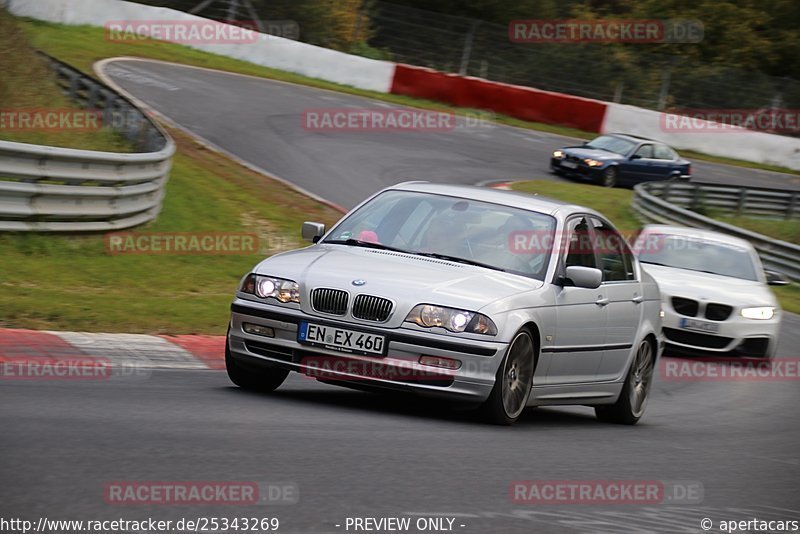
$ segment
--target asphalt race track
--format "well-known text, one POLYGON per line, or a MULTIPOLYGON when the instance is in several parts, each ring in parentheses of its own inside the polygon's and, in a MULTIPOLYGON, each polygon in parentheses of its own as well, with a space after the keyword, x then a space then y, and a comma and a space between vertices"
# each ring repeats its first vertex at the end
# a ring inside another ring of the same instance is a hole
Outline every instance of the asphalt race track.
MULTIPOLYGON (((0 446, 2 453, 1 506, 7 516, 60 519, 174 519, 185 517, 279 517, 282 532, 346 532, 334 526, 349 516, 420 515, 456 518, 464 533, 654 532, 665 533, 698 532, 701 519, 797 519, 800 514, 796 485, 800 472, 798 454, 800 390, 797 381, 678 382, 656 381, 646 417, 635 428, 598 423, 590 408, 544 408, 528 411, 514 428, 487 426, 462 413, 442 409, 414 397, 388 397, 336 388, 294 374, 274 395, 252 394, 231 386, 224 372, 161 370, 146 379, 117 382, 7 382, 0 384, 0 446), (299 504, 274 506, 126 506, 105 504, 103 487, 111 481, 188 481, 253 481, 292 484, 299 489, 299 504), (588 506, 577 504, 550 506, 511 503, 508 488, 514 480, 635 480, 684 481, 702 485, 702 503, 689 504, 588 506)), ((797 319, 785 322, 780 356, 792 357, 800 339, 797 319)))
MULTIPOLYGON (((712 519, 715 533, 721 520, 800 520, 800 500, 796 488, 800 475, 800 385, 797 380, 669 381, 657 377, 646 416, 637 427, 600 424, 590 408, 544 408, 530 411, 512 428, 482 425, 469 414, 445 409, 414 397, 378 395, 334 388, 294 374, 274 395, 251 394, 232 386, 223 371, 157 370, 145 378, 115 381, 0 381, 0 516, 34 519, 147 519, 279 517, 281 532, 345 532, 346 517, 444 517, 454 519, 453 531, 471 534, 605 532, 699 533, 701 519, 712 519), (265 506, 119 505, 106 503, 103 488, 113 481, 253 481, 288 485, 299 490, 298 503, 265 506), (689 504, 678 499, 661 504, 553 505, 514 504, 508 494, 512 482, 523 480, 650 480, 702 488, 702 496, 689 504)), ((563 138, 500 126, 480 133, 328 134, 305 132, 298 117, 304 108, 379 105, 362 99, 307 88, 162 65, 119 63, 110 70, 119 84, 188 129, 265 169, 342 205, 350 205, 378 188, 410 177, 471 183, 489 179, 520 179, 546 176, 546 156, 563 138)), ((787 176, 699 163, 696 173, 704 178, 749 183, 779 182, 787 176)), ((778 358, 796 358, 800 340, 800 318, 785 315, 778 358)))
MULTIPOLYGON (((555 148, 576 143, 575 139, 530 130, 487 124, 482 127, 463 124, 450 131, 417 131, 411 132, 349 131, 321 132, 304 129, 303 112, 307 110, 385 108, 397 107, 384 102, 301 86, 175 65, 141 61, 115 61, 106 66, 105 73, 123 89, 180 125, 219 147, 269 172, 334 203, 349 208, 373 192, 402 181, 419 180, 472 184, 491 180, 558 179, 548 173, 549 158, 555 148)), ((800 190, 800 177, 776 173, 695 161, 693 168, 694 179, 702 181, 800 190)))

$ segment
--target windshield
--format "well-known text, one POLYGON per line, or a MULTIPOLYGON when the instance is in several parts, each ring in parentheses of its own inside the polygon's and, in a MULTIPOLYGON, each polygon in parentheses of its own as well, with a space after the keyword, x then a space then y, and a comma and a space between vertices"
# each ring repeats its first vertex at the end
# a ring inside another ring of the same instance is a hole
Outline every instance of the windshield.
POLYGON ((586 147, 605 150, 611 152, 622 155, 628 154, 634 147, 635 143, 624 139, 612 136, 600 136, 587 143, 586 147))
POLYGON ((689 238, 685 236, 657 234, 646 234, 637 244, 637 252, 640 262, 714 274, 748 280, 758 281, 756 266, 749 250, 739 246, 721 242, 689 238))
POLYGON ((330 244, 377 246, 410 253, 459 261, 526 276, 542 280, 549 264, 550 253, 521 252, 513 247, 520 235, 534 236, 544 242, 552 243, 556 220, 545 214, 479 201, 426 193, 399 191, 386 191, 370 201, 337 225, 323 242, 330 244))

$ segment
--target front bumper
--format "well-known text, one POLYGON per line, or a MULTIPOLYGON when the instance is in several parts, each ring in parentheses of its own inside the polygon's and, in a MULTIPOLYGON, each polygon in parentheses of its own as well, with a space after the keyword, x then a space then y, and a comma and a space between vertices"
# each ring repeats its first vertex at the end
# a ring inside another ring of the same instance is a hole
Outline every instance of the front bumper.
POLYGON ((572 177, 576 177, 587 180, 596 181, 601 180, 605 166, 601 167, 590 167, 582 162, 572 162, 577 165, 575 168, 565 167, 563 162, 567 161, 566 158, 551 158, 550 167, 553 172, 572 177))
POLYGON ((481 402, 488 398, 494 385, 498 368, 508 347, 507 343, 490 341, 458 340, 453 337, 398 328, 381 328, 377 326, 365 326, 316 317, 297 310, 237 299, 231 306, 231 319, 228 341, 231 357, 244 364, 265 364, 293 370, 313 379, 349 384, 355 387, 375 387, 402 390, 467 402, 481 402), (298 343, 298 329, 301 321, 384 335, 388 338, 388 348, 385 356, 363 356, 298 343), (450 370, 418 364, 422 355, 455 359, 462 363, 458 370, 450 370), (243 322, 271 328, 274 332, 274 337, 250 334, 243 330, 243 322))
POLYGON ((677 313, 666 304, 664 306, 663 331, 668 347, 682 353, 701 355, 711 354, 765 358, 772 357, 775 353, 780 325, 780 312, 777 312, 774 318, 766 321, 746 319, 737 315, 736 311, 726 321, 711 321, 700 318, 704 322, 717 324, 719 328, 716 333, 706 333, 685 329, 681 324, 682 319, 693 319, 677 313))

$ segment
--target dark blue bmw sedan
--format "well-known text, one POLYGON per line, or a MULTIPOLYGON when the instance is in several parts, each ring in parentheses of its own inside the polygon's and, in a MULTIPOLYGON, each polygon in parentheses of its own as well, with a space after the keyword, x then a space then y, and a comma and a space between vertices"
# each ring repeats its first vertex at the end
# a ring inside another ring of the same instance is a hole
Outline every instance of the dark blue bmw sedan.
POLYGON ((665 180, 679 180, 688 181, 691 176, 691 163, 681 157, 670 147, 657 141, 625 134, 614 133, 600 136, 582 145, 562 148, 554 151, 551 158, 551 170, 557 174, 591 181, 609 187, 620 185, 633 185, 639 182, 665 180))

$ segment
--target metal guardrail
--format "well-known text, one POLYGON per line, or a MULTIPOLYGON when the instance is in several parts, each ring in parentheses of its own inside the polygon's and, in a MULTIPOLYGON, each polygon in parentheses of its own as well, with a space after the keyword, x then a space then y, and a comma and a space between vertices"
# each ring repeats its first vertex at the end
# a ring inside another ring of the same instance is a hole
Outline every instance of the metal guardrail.
POLYGON ((176 145, 171 137, 131 102, 103 84, 60 61, 46 55, 64 92, 86 109, 99 111, 103 122, 132 143, 138 153, 116 153, 59 148, 4 141, 0 141, 0 231, 77 232, 118 230, 139 225, 155 219, 160 211, 176 145))
POLYGON ((698 207, 710 212, 733 216, 744 216, 758 218, 800 219, 800 191, 785 191, 764 188, 744 187, 699 183, 667 182, 658 187, 658 197, 674 205, 697 211, 698 207))
MULTIPOLYGON (((649 182, 635 186, 632 206, 637 215, 645 221, 663 224, 674 224, 717 231, 751 241, 756 249, 765 268, 781 272, 795 281, 800 281, 800 246, 790 243, 778 240, 707 217, 688 208, 709 207, 716 209, 728 205, 734 190, 742 191, 742 188, 736 188, 706 184, 684 184, 668 182, 649 182), (693 200, 686 203, 687 197, 693 200)), ((760 201, 752 203, 749 212, 744 207, 734 212, 749 215, 781 214, 785 218, 795 217, 796 193, 773 191, 774 195, 768 195, 764 189, 754 189, 741 194, 746 199, 739 205, 746 206, 747 198, 773 199, 767 202, 760 201), (780 195, 789 196, 789 202, 785 199, 780 195), (783 199, 775 202, 776 197, 783 199)))

